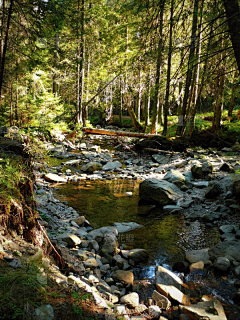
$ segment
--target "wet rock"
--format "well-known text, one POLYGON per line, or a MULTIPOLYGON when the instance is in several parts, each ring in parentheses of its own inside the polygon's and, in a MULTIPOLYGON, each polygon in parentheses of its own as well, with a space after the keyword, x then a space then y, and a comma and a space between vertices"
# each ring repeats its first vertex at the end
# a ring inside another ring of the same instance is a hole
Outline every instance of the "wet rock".
POLYGON ((43 305, 39 307, 35 310, 34 320, 54 320, 54 310, 52 306, 50 305, 43 305))
POLYGON ((207 199, 211 199, 216 197, 221 194, 223 190, 222 190, 221 186, 217 183, 213 183, 209 189, 206 193, 205 196, 207 199))
POLYGON ((149 314, 153 319, 159 318, 159 317, 161 313, 161 308, 160 310, 159 306, 158 306, 152 305, 154 306, 151 306, 148 308, 149 314))
POLYGON ((190 299, 187 295, 184 294, 174 286, 168 285, 156 284, 156 286, 159 292, 169 299, 172 299, 179 302, 180 304, 187 305, 187 306, 191 304, 190 299))
POLYGON ((122 164, 118 161, 112 161, 114 162, 109 162, 102 167, 102 170, 105 171, 112 171, 118 168, 122 168, 122 164))
POLYGON ((183 208, 177 205, 166 205, 168 206, 164 206, 163 209, 164 210, 171 213, 172 214, 180 212, 183 208))
POLYGON ((46 181, 51 182, 63 183, 67 183, 67 179, 64 178, 56 174, 49 173, 44 176, 44 177, 46 181))
POLYGON ((167 269, 161 266, 157 266, 155 270, 156 284, 172 285, 173 286, 179 289, 181 289, 181 286, 184 285, 183 281, 176 275, 174 273, 167 269))
POLYGON ((209 183, 208 181, 195 181, 197 182, 192 182, 192 185, 197 188, 202 189, 208 187, 209 183))
POLYGON ((149 256, 148 252, 144 249, 133 249, 129 251, 128 255, 128 259, 132 259, 136 264, 144 262, 148 260, 149 256))
POLYGON ((152 296, 152 297, 156 304, 158 306, 162 309, 166 309, 166 310, 170 308, 171 304, 171 302, 166 297, 155 290, 154 289, 152 296))
POLYGON ((93 269, 99 266, 98 265, 98 264, 95 258, 90 258, 84 261, 85 268, 92 268, 90 269, 94 268, 93 269))
POLYGON ((230 267, 230 261, 225 257, 218 257, 216 261, 215 260, 214 265, 215 269, 219 270, 220 271, 226 272, 230 267))
POLYGON ((163 206, 166 205, 176 204, 177 201, 179 197, 183 194, 182 191, 173 184, 167 181, 161 180, 159 180, 155 178, 149 178, 140 183, 139 188, 139 195, 141 199, 151 202, 156 203, 156 202, 163 206))
POLYGON ((133 284, 134 278, 133 272, 129 271, 118 270, 114 272, 111 276, 116 282, 119 282, 125 285, 132 284, 133 284))
POLYGON ((189 306, 181 306, 180 304, 180 309, 185 313, 191 318, 195 317, 197 319, 219 320, 227 320, 224 310, 221 304, 218 300, 214 299, 215 300, 200 302, 199 303, 189 306))
POLYGON ((81 239, 75 235, 71 233, 66 232, 66 233, 61 234, 57 236, 57 240, 58 239, 65 241, 69 246, 70 247, 74 247, 80 244, 81 243, 81 239))
POLYGON ((159 154, 154 154, 153 156, 152 154, 153 161, 154 159, 157 163, 162 164, 167 164, 169 161, 169 157, 164 156, 159 154))
POLYGON ((209 261, 210 258, 209 253, 209 248, 206 248, 202 249, 189 251, 184 254, 186 254, 186 258, 191 264, 194 263, 201 261, 205 262, 209 261))
POLYGON ((122 297, 121 297, 120 301, 126 305, 131 308, 134 308, 138 306, 139 304, 139 295, 137 293, 133 292, 133 293, 128 294, 122 297))
POLYGON ((106 234, 104 237, 103 243, 101 247, 101 250, 103 250, 110 254, 110 255, 114 255, 116 252, 117 254, 118 242, 116 239, 116 238, 115 234, 106 234))
POLYGON ((185 178, 183 174, 182 174, 178 171, 170 169, 170 171, 164 176, 164 180, 166 180, 170 182, 177 181, 185 182, 185 178))

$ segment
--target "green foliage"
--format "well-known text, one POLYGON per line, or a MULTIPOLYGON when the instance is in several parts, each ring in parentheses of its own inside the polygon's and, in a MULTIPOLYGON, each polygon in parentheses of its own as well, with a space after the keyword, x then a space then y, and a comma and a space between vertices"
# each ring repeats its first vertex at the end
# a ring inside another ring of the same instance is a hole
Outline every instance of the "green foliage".
POLYGON ((71 296, 73 300, 72 308, 73 308, 74 313, 75 313, 80 316, 82 316, 83 312, 83 309, 81 309, 81 305, 84 300, 91 299, 93 298, 91 293, 87 293, 83 294, 78 292, 72 292, 71 296))

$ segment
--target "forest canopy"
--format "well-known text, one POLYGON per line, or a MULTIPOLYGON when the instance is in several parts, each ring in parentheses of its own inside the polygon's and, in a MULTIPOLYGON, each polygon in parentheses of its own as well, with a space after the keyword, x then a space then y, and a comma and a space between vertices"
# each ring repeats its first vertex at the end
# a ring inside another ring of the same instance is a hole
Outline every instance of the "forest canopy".
POLYGON ((85 126, 96 119, 103 125, 117 114, 121 127, 125 116, 129 116, 136 131, 166 134, 175 115, 175 134, 190 137, 196 126, 196 114, 210 113, 211 127, 216 134, 220 129, 225 109, 228 121, 238 120, 239 98, 240 44, 240 14, 238 1, 216 0, 179 1, 175 0, 49 0, 0 0, 0 22, 1 32, 0 55, 0 124, 23 127, 47 127, 70 125, 85 126))

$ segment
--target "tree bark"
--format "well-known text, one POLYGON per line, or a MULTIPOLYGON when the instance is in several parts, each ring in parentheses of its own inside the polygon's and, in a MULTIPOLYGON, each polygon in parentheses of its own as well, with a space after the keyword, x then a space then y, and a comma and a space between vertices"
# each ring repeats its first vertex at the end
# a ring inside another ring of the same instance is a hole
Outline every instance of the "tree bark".
POLYGON ((188 67, 185 86, 185 90, 184 94, 183 103, 180 121, 178 125, 177 131, 176 135, 181 135, 184 131, 184 129, 187 123, 187 108, 188 102, 191 83, 192 77, 193 69, 195 54, 196 33, 197 29, 198 11, 198 6, 199 0, 195 0, 194 2, 193 17, 192 26, 191 41, 189 57, 188 63, 188 67))
POLYGON ((172 47, 172 42, 173 24, 173 14, 174 4, 174 0, 171 0, 171 4, 170 23, 169 42, 168 61, 167 77, 166 92, 164 108, 164 126, 163 133, 162 133, 165 137, 167 134, 167 123, 168 119, 169 101, 170 82, 171 80, 171 65, 172 47))
POLYGON ((97 129, 83 128, 82 131, 87 133, 94 134, 110 135, 115 136, 127 136, 131 137, 148 138, 148 137, 150 138, 155 136, 159 136, 161 135, 150 134, 138 133, 134 132, 118 131, 107 130, 101 129, 97 129))
POLYGON ((232 117, 232 113, 234 108, 234 95, 236 87, 235 81, 234 80, 235 80, 237 76, 237 72, 235 72, 231 90, 231 96, 229 105, 228 116, 231 117, 232 117))
POLYGON ((4 45, 2 55, 1 64, 0 69, 1 67, 0 74, 0 106, 1 104, 1 98, 2 92, 3 78, 4 74, 5 62, 6 55, 8 43, 9 34, 10 24, 12 13, 13 6, 14 0, 12 0, 10 3, 10 5, 8 13, 7 23, 5 37, 4 41, 4 45))
POLYGON ((154 101, 152 115, 152 124, 151 133, 153 134, 157 133, 157 124, 158 112, 159 92, 160 79, 162 62, 163 48, 163 17, 165 2, 165 0, 161 0, 160 3, 160 19, 159 34, 158 53, 157 61, 156 74, 155 86, 154 101))
POLYGON ((229 30, 230 35, 233 48, 239 72, 240 72, 240 11, 239 7, 238 0, 223 0, 224 5, 226 13, 229 30))

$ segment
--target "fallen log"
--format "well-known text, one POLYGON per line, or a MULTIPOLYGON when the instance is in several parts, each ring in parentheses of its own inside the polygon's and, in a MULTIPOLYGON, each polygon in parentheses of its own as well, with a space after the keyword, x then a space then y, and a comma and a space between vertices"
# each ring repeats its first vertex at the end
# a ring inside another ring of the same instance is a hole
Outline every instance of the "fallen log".
POLYGON ((175 154, 175 152, 171 151, 162 150, 150 148, 143 148, 143 150, 153 152, 160 153, 169 154, 173 155, 171 154, 175 154))
POLYGON ((95 129, 83 128, 82 131, 86 133, 96 134, 103 135, 121 136, 135 137, 142 138, 150 138, 156 136, 160 136, 162 135, 151 134, 147 134, 135 132, 117 131, 108 130, 100 129, 95 129))

